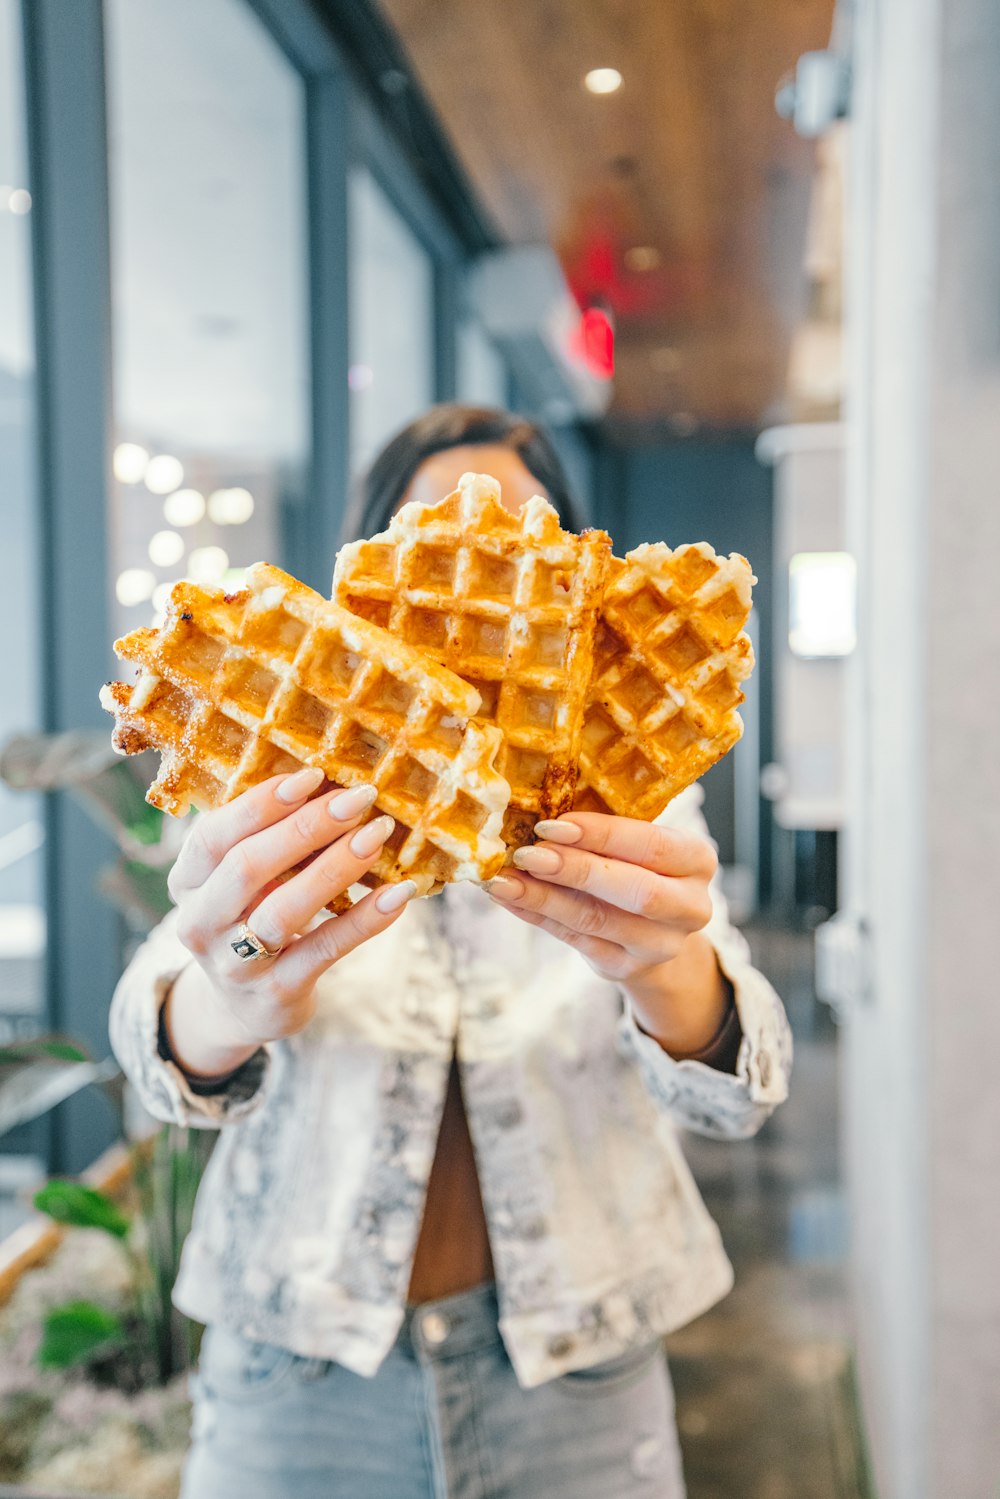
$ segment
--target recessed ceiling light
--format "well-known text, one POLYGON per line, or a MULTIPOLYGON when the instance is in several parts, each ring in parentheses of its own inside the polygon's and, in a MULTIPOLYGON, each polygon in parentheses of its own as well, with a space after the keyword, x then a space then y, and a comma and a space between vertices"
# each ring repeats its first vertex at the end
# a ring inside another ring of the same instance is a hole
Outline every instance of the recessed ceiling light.
POLYGON ((254 500, 249 491, 241 487, 219 489, 211 494, 208 501, 208 512, 211 520, 220 525, 238 525, 247 521, 254 512, 254 500))
POLYGON ((680 350, 671 346, 664 345, 654 348, 650 354, 650 361, 654 369, 661 373, 674 373, 680 368, 683 362, 683 357, 680 350))
POLYGON ((186 548, 184 540, 178 532, 171 530, 162 530, 154 533, 148 545, 148 555, 153 564, 160 567, 169 567, 179 562, 186 548))
POLYGON ((160 583, 153 591, 152 600, 154 611, 159 615, 165 616, 170 600, 173 584, 169 582, 160 583))
POLYGON ((137 444, 124 442, 117 445, 113 454, 113 471, 116 479, 121 483, 131 485, 139 483, 145 474, 150 456, 147 450, 137 444))
POLYGON ((679 436, 690 436, 698 429, 698 421, 693 413, 686 411, 674 412, 670 419, 670 425, 675 434, 679 436))
POLYGON ((147 569, 132 568, 121 571, 116 580, 116 596, 119 603, 125 607, 132 607, 150 599, 156 583, 155 575, 147 569))
POLYGON ((165 495, 179 488, 183 480, 184 472, 181 462, 174 456, 167 454, 159 454, 149 459, 144 476, 146 487, 154 494, 165 495))
POLYGON ((204 517, 206 505, 204 497, 200 492, 193 489, 180 489, 167 497, 164 503, 164 517, 171 527, 184 527, 197 524, 204 517))
POLYGON ((223 548, 214 546, 195 548, 189 555, 187 561, 187 576, 194 581, 206 584, 213 584, 218 582, 230 565, 229 556, 223 548))
POLYGON ((598 68, 588 72, 584 79, 584 85, 591 92, 599 95, 612 93, 618 90, 623 82, 623 76, 619 71, 613 68, 598 68))
POLYGON ((15 215, 25 215, 30 211, 32 204, 31 194, 25 189, 5 186, 0 186, 0 211, 6 210, 15 215))
POLYGON ((627 269, 633 272, 644 272, 654 270, 660 265, 661 257, 659 250, 655 246, 645 245, 630 247, 624 254, 624 262, 627 269))

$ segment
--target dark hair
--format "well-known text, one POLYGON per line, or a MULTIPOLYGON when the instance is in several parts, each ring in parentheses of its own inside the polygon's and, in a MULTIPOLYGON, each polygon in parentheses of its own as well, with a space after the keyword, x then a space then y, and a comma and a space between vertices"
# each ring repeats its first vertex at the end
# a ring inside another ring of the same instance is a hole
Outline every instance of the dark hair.
POLYGON ((564 527, 578 532, 587 524, 573 495, 566 471, 548 435, 537 424, 503 410, 448 402, 434 406, 395 435, 382 450, 357 485, 348 508, 343 531, 344 541, 370 536, 386 528, 422 462, 433 454, 459 446, 485 444, 504 446, 516 454, 547 493, 564 527))

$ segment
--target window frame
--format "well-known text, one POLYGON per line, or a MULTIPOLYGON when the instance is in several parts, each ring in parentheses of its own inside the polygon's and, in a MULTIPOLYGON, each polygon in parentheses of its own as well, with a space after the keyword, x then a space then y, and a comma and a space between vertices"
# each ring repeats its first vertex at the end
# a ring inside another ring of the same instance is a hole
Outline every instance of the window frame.
MULTIPOLYGON (((107 730, 108 722, 96 699, 101 677, 116 672, 110 634, 107 494, 111 481, 112 387, 111 297, 105 31, 102 0, 21 0, 29 163, 33 195, 32 264, 38 405, 36 431, 38 486, 42 728, 51 734, 72 728, 107 730)), ((347 182, 353 165, 365 165, 431 256, 433 271, 433 391, 437 401, 455 396, 456 330, 467 250, 421 182, 311 0, 243 0, 304 81, 306 118, 305 145, 310 449, 309 476, 302 499, 284 506, 281 522, 282 563, 325 595, 349 492, 349 319, 347 182)), ((122 960, 123 926, 97 889, 100 871, 114 856, 114 845, 64 793, 46 795, 45 903, 48 928, 43 1025, 78 1038, 100 1056, 108 1051, 107 1012, 122 960)), ((76 1172, 89 1164, 114 1137, 117 1123, 105 1099, 91 1089, 55 1109, 48 1122, 48 1168, 76 1172)))

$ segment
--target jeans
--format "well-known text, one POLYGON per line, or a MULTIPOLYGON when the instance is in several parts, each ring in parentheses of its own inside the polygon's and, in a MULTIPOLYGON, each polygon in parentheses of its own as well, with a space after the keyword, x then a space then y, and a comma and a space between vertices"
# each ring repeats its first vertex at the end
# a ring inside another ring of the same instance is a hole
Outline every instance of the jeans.
POLYGON ((373 1380, 325 1360, 304 1358, 276 1346, 250 1342, 217 1325, 206 1330, 199 1373, 193 1378, 195 1404, 192 1443, 184 1474, 182 1499, 507 1499, 683 1499, 684 1487, 669 1375, 659 1341, 595 1368, 564 1375, 532 1390, 521 1390, 499 1335, 494 1286, 488 1285, 409 1309, 399 1338, 373 1380))

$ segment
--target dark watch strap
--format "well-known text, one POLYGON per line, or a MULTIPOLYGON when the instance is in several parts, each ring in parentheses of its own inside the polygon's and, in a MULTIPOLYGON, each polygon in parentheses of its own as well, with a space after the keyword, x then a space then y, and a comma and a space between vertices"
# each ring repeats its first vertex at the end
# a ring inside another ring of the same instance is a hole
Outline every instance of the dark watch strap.
POLYGON ((727 981, 729 992, 729 1002, 720 1027, 710 1042, 698 1052, 685 1054, 676 1059, 698 1061, 719 1071, 735 1073, 743 1033, 732 987, 727 981))
POLYGON ((186 1071, 171 1049, 166 1023, 165 1004, 159 1010, 157 1037, 157 1050, 160 1057, 174 1065, 183 1075, 186 1083, 191 1092, 198 1096, 211 1096, 223 1091, 226 1087, 246 1066, 246 1061, 234 1069, 212 1076, 202 1076, 194 1077, 186 1071))

